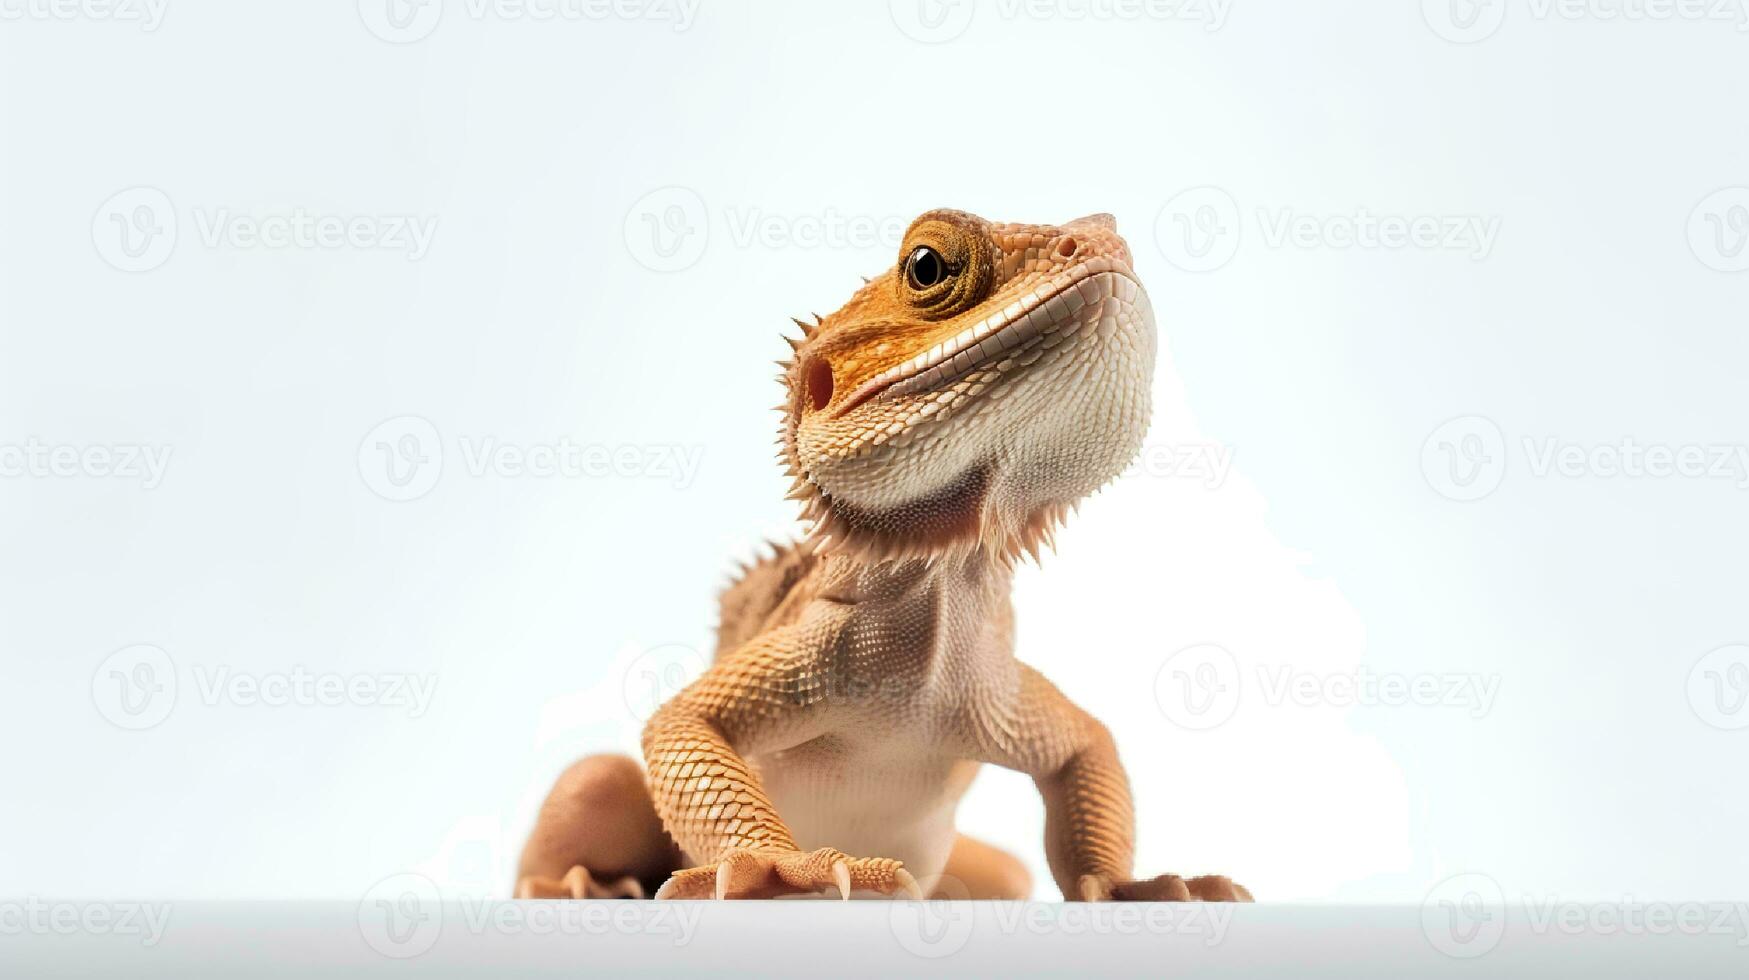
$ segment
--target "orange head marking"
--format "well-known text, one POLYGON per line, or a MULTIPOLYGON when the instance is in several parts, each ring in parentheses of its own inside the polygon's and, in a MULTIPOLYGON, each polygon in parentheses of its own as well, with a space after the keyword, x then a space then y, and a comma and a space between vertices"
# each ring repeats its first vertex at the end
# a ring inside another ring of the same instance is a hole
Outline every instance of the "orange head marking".
POLYGON ((894 268, 867 282, 842 308, 805 330, 786 376, 784 456, 818 535, 871 558, 939 554, 955 548, 990 547, 1007 556, 1035 550, 1066 508, 1116 475, 1135 453, 1145 430, 1154 353, 1153 314, 1131 268, 1131 255, 1109 215, 1093 215, 1060 225, 995 224, 957 210, 935 210, 918 217, 907 230, 894 268))

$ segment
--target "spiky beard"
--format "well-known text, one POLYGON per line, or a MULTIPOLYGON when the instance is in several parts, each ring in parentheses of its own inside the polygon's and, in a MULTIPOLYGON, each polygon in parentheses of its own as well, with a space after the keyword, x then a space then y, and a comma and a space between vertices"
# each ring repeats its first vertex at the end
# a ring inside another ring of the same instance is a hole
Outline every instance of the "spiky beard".
POLYGON ((1046 549, 1055 548, 1055 533, 1077 504, 1045 505, 1016 521, 1003 520, 985 498, 979 502, 967 529, 941 533, 873 529, 856 517, 851 516, 822 489, 804 478, 798 486, 803 503, 801 518, 811 526, 804 543, 812 550, 823 555, 843 555, 864 564, 906 560, 955 561, 982 552, 1010 567, 1023 557, 1038 562, 1046 549))
MULTIPOLYGON (((956 560, 981 551, 1010 566, 1024 557, 1039 562, 1045 549, 1054 548, 1056 530, 1078 506, 1078 501, 1042 505, 1022 512, 1001 507, 993 491, 997 478, 995 463, 973 469, 943 489, 885 510, 870 510, 836 499, 809 474, 800 459, 797 440, 801 414, 799 369, 794 361, 784 361, 779 379, 786 386, 787 400, 776 408, 783 413, 779 458, 792 482, 787 498, 801 503, 801 519, 810 526, 802 545, 821 555, 841 555, 865 564, 904 560, 956 560)), ((797 319, 806 339, 815 328, 797 319)), ((801 342, 786 337, 794 348, 801 342)))

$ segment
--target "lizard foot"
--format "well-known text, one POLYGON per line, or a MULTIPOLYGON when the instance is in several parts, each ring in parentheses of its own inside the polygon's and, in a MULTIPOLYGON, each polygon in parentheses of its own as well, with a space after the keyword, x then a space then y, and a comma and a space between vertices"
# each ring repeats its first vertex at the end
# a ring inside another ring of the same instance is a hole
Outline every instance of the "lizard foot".
POLYGON ((835 892, 844 899, 855 889, 922 899, 922 892, 913 876, 897 860, 874 858, 852 858, 835 849, 824 848, 810 852, 770 848, 737 848, 727 851, 717 863, 678 871, 656 892, 656 899, 753 899, 835 892))
POLYGON ((1193 901, 1252 902, 1253 898, 1249 890, 1224 876, 1208 875, 1186 879, 1174 874, 1165 874, 1152 879, 1143 880, 1115 881, 1102 875, 1083 875, 1078 883, 1082 901, 1154 901, 1177 902, 1193 901))
POLYGON ((531 875, 523 877, 518 881, 515 891, 516 899, 590 898, 601 899, 641 899, 645 897, 643 888, 636 879, 628 876, 604 884, 596 881, 582 865, 572 867, 562 879, 554 879, 531 875))

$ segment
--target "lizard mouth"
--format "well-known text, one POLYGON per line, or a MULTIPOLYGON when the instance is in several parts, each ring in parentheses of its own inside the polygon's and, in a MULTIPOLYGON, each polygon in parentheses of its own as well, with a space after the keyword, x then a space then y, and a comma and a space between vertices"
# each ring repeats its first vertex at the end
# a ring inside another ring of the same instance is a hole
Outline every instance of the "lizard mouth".
POLYGON ((1068 328, 1078 329, 1079 314, 1087 305, 1101 301, 1117 293, 1120 280, 1135 281, 1126 266, 1101 256, 1068 270, 1049 293, 1036 290, 907 361, 883 371, 858 387, 830 417, 841 418, 860 406, 877 398, 926 391, 953 381, 990 362, 1033 343, 1040 338, 1068 328))

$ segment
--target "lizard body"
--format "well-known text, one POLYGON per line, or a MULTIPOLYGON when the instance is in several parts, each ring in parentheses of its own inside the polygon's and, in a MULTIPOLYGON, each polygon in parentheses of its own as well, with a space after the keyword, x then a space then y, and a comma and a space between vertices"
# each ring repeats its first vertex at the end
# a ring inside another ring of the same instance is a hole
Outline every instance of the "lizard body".
POLYGON ((1094 215, 1059 226, 999 224, 941 209, 912 222, 895 268, 866 283, 841 310, 804 328, 783 376, 787 396, 779 450, 813 533, 752 568, 723 595, 717 657, 703 676, 656 711, 642 734, 648 797, 624 802, 673 840, 664 852, 616 859, 585 811, 607 805, 560 782, 525 853, 520 894, 595 894, 603 874, 663 880, 656 897, 759 897, 833 889, 916 893, 922 878, 938 895, 977 849, 955 831, 954 810, 980 764, 990 763, 1030 774, 1046 802, 1046 856, 1065 898, 1250 898, 1245 890, 1218 876, 1131 880, 1134 819, 1126 777, 1107 729, 1013 656, 1012 566, 1019 556, 1036 555, 1069 510, 1128 466, 1147 429, 1156 341, 1153 313, 1110 215, 1094 215))

